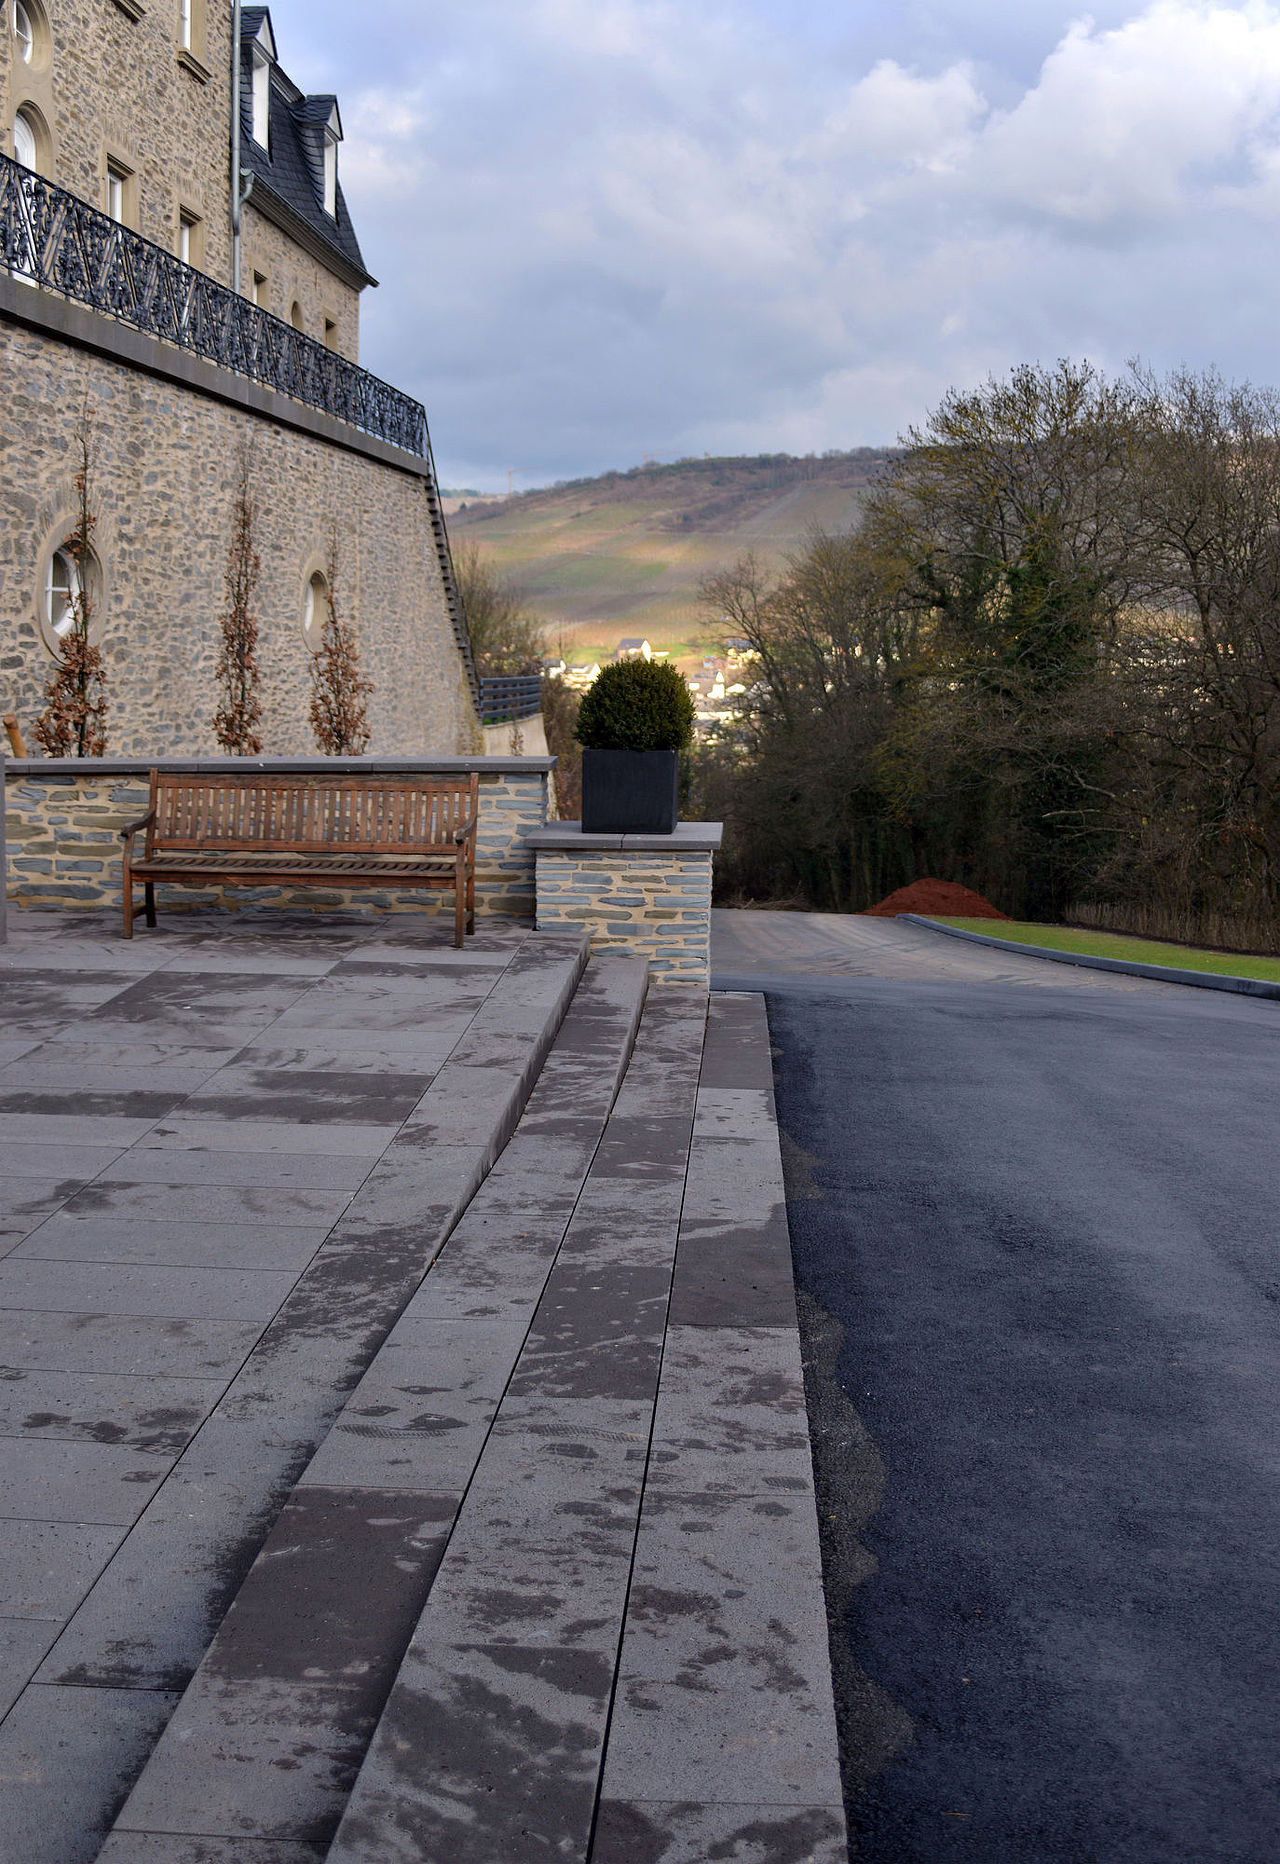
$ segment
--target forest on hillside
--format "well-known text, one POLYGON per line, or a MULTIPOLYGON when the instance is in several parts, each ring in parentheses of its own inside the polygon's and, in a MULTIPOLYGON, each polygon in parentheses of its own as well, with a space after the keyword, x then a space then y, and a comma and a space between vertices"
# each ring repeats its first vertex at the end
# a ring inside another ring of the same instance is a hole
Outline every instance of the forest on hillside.
POLYGON ((1082 921, 1254 949, 1275 949, 1280 885, 1280 400, 1271 392, 1188 372, 1111 378, 1066 362, 1051 370, 1026 366, 973 392, 952 392, 883 472, 852 530, 814 535, 777 570, 748 555, 706 581, 703 601, 753 645, 755 678, 732 731, 695 760, 691 813, 726 820, 720 884, 725 897, 854 912, 924 873, 969 884, 1015 917, 1082 921))

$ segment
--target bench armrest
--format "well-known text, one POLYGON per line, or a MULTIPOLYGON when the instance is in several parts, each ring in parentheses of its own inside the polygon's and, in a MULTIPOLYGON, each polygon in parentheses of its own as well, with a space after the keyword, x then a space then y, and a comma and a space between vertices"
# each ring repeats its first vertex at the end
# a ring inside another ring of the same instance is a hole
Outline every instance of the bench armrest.
POLYGON ((131 843, 134 837, 138 832, 152 823, 155 817, 155 810, 153 809, 137 820, 123 827, 118 831, 121 839, 127 843, 131 843))
POLYGON ((456 844, 460 844, 470 838, 474 838, 478 822, 478 816, 473 814, 464 826, 455 832, 453 839, 456 844))

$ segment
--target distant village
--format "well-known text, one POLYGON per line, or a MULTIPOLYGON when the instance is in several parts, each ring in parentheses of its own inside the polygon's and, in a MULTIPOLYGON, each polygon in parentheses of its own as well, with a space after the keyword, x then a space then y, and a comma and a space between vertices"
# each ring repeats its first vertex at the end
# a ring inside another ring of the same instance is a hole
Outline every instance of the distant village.
MULTIPOLYGON (((700 737, 713 738, 734 718, 738 700, 747 692, 751 645, 744 637, 728 637, 722 655, 703 655, 698 672, 685 675, 694 699, 697 716, 696 727, 700 737)), ((569 688, 583 692, 602 671, 598 660, 584 666, 567 662, 561 657, 551 657, 542 662, 545 674, 561 679, 569 688)), ((648 639, 636 636, 620 638, 612 658, 616 661, 631 659, 662 661, 669 658, 668 650, 654 649, 648 639)))

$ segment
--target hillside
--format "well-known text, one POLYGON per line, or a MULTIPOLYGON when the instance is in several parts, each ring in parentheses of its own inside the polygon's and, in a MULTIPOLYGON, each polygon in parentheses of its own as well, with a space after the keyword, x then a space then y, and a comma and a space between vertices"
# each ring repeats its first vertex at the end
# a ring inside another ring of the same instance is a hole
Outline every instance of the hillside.
POLYGON ((854 521, 873 474, 891 455, 887 450, 865 449, 821 458, 778 456, 689 460, 613 473, 501 498, 449 497, 446 501, 451 536, 479 543, 499 570, 519 584, 534 612, 548 623, 548 641, 578 661, 610 657, 621 635, 642 635, 681 658, 715 646, 716 636, 697 609, 697 588, 707 574, 730 564, 749 550, 776 564, 814 529, 843 530, 854 521))

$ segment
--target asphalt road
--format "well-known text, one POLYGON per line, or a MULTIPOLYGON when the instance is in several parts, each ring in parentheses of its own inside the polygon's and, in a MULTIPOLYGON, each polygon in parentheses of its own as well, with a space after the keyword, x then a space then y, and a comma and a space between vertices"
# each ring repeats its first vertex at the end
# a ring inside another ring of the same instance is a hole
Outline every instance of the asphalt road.
POLYGON ((892 923, 722 913, 712 950, 719 975, 766 978, 803 1321, 854 1858, 873 1863, 1276 1864, 1280 1840, 1280 1005, 1010 958, 892 923))

